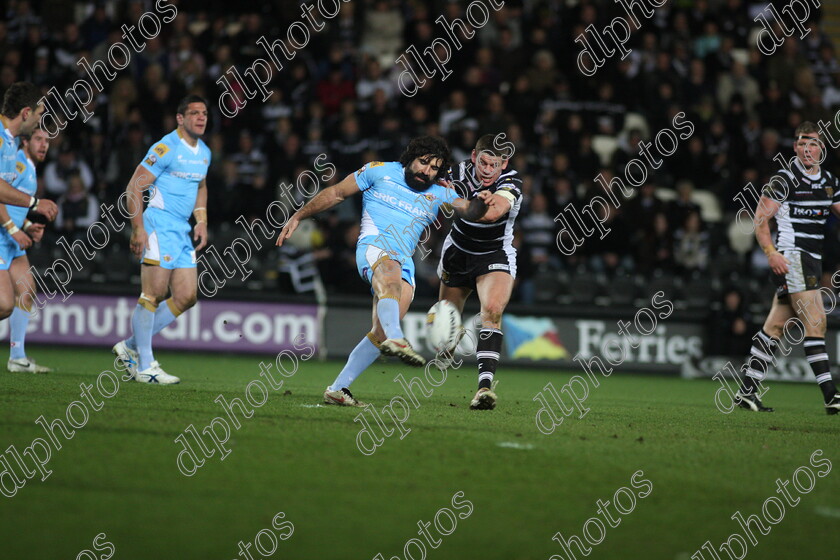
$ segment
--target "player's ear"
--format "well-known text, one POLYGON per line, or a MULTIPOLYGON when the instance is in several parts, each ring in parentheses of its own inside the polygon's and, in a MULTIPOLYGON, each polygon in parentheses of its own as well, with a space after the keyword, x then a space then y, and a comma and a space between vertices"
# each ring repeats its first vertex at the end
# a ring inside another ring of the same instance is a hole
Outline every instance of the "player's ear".
POLYGON ((471 152, 471 162, 474 164, 476 164, 476 153, 474 148, 471 152))
POLYGON ((503 159, 501 169, 503 170, 507 169, 509 163, 509 159, 503 159))

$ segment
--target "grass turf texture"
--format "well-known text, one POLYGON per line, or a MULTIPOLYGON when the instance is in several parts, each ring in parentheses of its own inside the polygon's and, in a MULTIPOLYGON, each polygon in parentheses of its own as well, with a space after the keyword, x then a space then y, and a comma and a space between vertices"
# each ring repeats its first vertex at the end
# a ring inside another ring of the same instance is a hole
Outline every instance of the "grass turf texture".
MULTIPOLYGON (((442 536, 442 545, 426 551, 429 559, 546 559, 562 550, 551 538, 557 532, 580 535, 586 519, 596 516, 596 499, 611 500, 618 487, 630 487, 631 474, 641 469, 654 490, 623 517, 620 522, 592 552, 591 558, 687 559, 708 539, 716 546, 741 528, 730 516, 737 510, 746 516, 760 512, 763 501, 776 494, 776 478, 789 479, 796 468, 807 464, 813 451, 821 448, 834 467, 783 519, 749 548, 749 558, 799 558, 835 554, 840 542, 836 528, 840 514, 840 416, 825 416, 816 386, 773 384, 765 400, 778 409, 775 414, 719 413, 711 403, 717 383, 615 373, 591 391, 585 418, 568 417, 549 437, 536 431, 534 395, 550 381, 559 389, 570 376, 547 371, 500 369, 499 404, 494 412, 467 410, 475 385, 475 366, 468 362, 415 409, 406 424, 412 431, 401 441, 395 433, 371 456, 363 456, 355 446, 358 408, 314 407, 341 364, 304 362, 293 377, 231 435, 231 453, 223 462, 213 455, 191 479, 180 474, 175 463, 180 446, 173 441, 190 423, 200 430, 223 412, 215 397, 243 397, 246 384, 259 376, 259 357, 159 353, 165 368, 183 379, 180 386, 158 387, 126 382, 52 458, 47 467, 55 472, 44 482, 32 478, 13 498, 0 497, 0 558, 74 558, 104 531, 120 559, 239 559, 237 541, 250 542, 281 511, 294 525, 294 534, 270 557, 288 559, 371 559, 379 552, 405 560, 403 545, 418 532, 417 521, 429 522, 461 490, 475 509, 449 536, 442 536), (509 441, 531 449, 499 447, 509 441)), ((3 373, 0 377, 0 446, 23 448, 45 433, 33 423, 36 417, 63 418, 68 403, 79 398, 79 383, 93 383, 100 371, 113 367, 108 350, 34 348, 30 353, 59 371, 43 376, 3 373)), ((401 371, 408 379, 422 373, 395 363, 376 363, 352 386, 358 397, 380 408, 403 389, 391 379, 401 371)))

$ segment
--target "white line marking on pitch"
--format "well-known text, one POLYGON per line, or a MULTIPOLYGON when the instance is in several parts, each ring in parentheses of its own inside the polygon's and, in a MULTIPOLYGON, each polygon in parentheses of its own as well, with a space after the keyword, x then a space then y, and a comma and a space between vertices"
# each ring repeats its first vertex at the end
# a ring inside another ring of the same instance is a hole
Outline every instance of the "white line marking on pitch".
POLYGON ((827 506, 819 506, 815 508, 817 514, 828 517, 840 518, 840 508, 831 507, 827 506))
POLYGON ((324 406, 320 404, 319 404, 303 404, 299 405, 299 406, 307 408, 319 408, 324 406))
POLYGON ((527 450, 531 450, 535 448, 534 444, 529 443, 507 442, 498 442, 496 445, 500 447, 507 448, 527 450))

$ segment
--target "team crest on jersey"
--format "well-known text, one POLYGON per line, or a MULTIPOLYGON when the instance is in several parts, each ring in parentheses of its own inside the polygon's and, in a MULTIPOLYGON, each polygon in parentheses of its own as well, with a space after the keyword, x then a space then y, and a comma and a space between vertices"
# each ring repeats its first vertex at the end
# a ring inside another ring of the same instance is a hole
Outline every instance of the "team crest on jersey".
POLYGON ((829 198, 832 198, 834 193, 834 188, 829 186, 828 186, 824 188, 829 198))
POLYGON ((17 173, 22 174, 23 174, 26 168, 25 164, 22 162, 18 161, 17 163, 16 161, 16 169, 17 173))
POLYGON ((426 200, 430 202, 432 202, 437 198, 433 195, 431 194, 422 195, 426 198, 426 200))
POLYGON ((160 143, 154 147, 154 152, 155 152, 161 157, 162 157, 169 151, 169 147, 162 143, 160 143))
POLYGON ((148 165, 153 166, 157 161, 157 156, 154 154, 150 154, 148 158, 145 161, 148 165))
POLYGON ((170 255, 164 255, 163 258, 164 261, 168 263, 169 262, 173 259, 172 258, 170 255))

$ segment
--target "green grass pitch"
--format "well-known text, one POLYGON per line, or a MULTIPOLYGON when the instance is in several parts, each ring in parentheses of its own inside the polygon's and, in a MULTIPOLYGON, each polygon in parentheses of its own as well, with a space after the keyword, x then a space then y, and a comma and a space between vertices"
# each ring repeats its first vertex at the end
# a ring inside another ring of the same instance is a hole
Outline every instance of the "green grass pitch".
MULTIPOLYGON (((488 559, 511 560, 566 558, 552 535, 580 535, 587 519, 598 516, 596 500, 609 500, 640 469, 654 487, 591 552, 590 558, 688 560, 708 539, 716 547, 741 528, 730 516, 760 514, 763 501, 776 494, 776 478, 787 480, 820 448, 833 467, 768 533, 748 548, 748 559, 835 557, 840 543, 840 416, 825 416, 816 386, 773 384, 765 400, 778 409, 775 414, 719 413, 712 402, 717 383, 615 373, 589 394, 590 412, 582 420, 570 416, 548 437, 536 431, 534 396, 550 381, 559 390, 571 374, 500 366, 497 410, 468 411, 476 376, 472 362, 457 370, 410 414, 404 440, 393 434, 371 457, 358 452, 355 441, 361 425, 352 421, 360 409, 314 406, 342 364, 308 361, 231 436, 231 453, 223 462, 213 455, 191 478, 176 469, 177 437, 189 424, 201 429, 223 412, 215 397, 243 397, 247 382, 258 378, 260 357, 159 353, 164 368, 182 378, 182 385, 165 387, 125 383, 47 463, 53 473, 44 483, 36 476, 10 498, 0 496, 0 559, 74 559, 102 532, 115 548, 114 559, 240 559, 238 541, 252 542, 280 511, 295 529, 270 558, 307 560, 401 558, 406 541, 418 537, 418 521, 429 522, 461 490, 474 509, 448 536, 425 556, 430 559, 488 559)), ((113 366, 109 350, 30 348, 39 362, 59 368, 52 375, 0 374, 0 449, 13 444, 20 450, 45 433, 33 420, 63 417, 69 402, 79 399, 79 383, 93 383, 100 372, 113 366)), ((392 380, 398 372, 410 378, 423 372, 394 363, 376 363, 352 386, 358 397, 380 408, 403 390, 392 380)))

